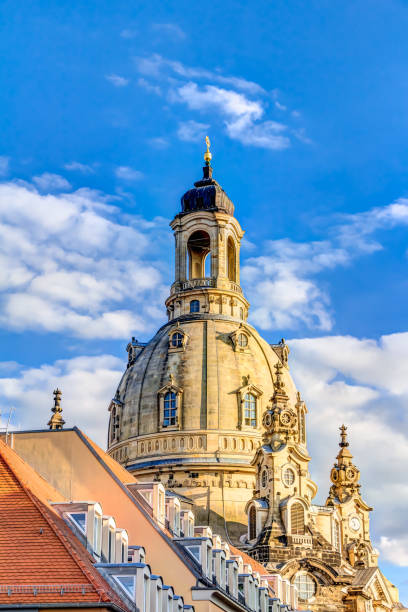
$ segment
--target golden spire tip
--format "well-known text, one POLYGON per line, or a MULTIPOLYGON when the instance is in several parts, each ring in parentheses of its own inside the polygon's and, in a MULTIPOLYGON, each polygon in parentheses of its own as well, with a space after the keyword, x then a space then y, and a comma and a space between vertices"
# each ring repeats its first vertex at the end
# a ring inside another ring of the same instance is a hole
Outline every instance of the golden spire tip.
POLYGON ((205 153, 204 154, 204 158, 206 165, 210 165, 211 159, 212 159, 212 155, 210 151, 211 142, 208 136, 206 136, 205 141, 207 148, 205 153))

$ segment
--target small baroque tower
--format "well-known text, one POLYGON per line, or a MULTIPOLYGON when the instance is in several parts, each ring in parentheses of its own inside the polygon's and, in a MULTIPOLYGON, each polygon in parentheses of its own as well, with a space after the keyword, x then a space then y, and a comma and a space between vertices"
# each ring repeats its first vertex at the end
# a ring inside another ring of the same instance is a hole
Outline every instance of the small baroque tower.
POLYGON ((343 424, 340 428, 340 450, 337 456, 337 461, 331 471, 330 477, 333 484, 330 489, 329 496, 326 502, 326 506, 336 508, 340 518, 343 549, 346 557, 352 566, 362 568, 373 567, 377 566, 378 553, 371 544, 369 528, 369 513, 372 509, 363 500, 360 493, 360 472, 352 461, 353 457, 349 449, 349 443, 347 439, 347 428, 343 424))
POLYGON ((296 404, 290 402, 283 377, 283 366, 279 361, 275 366, 276 375, 274 383, 274 393, 262 419, 264 429, 262 446, 257 450, 252 463, 256 468, 256 484, 253 498, 247 506, 248 520, 248 542, 253 556, 264 564, 275 560, 284 561, 293 556, 293 550, 312 549, 315 525, 311 515, 311 503, 317 491, 317 487, 310 477, 308 466, 310 459, 306 445, 305 415, 308 411, 298 392, 296 404))
POLYGON ((62 394, 61 390, 58 388, 53 391, 54 399, 54 405, 51 411, 53 413, 48 423, 48 427, 52 430, 62 430, 65 423, 62 416, 61 399, 62 394))

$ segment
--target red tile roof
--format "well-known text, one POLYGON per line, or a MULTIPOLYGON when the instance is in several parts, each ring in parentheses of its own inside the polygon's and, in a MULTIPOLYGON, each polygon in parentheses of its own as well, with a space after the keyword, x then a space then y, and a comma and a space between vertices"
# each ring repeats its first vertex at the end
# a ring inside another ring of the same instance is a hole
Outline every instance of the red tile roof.
POLYGON ((92 604, 106 602, 113 603, 126 610, 123 603, 93 566, 93 559, 63 520, 50 505, 49 501, 62 501, 61 496, 11 449, 0 440, 0 604, 30 604, 51 603, 66 604, 75 603, 92 604))

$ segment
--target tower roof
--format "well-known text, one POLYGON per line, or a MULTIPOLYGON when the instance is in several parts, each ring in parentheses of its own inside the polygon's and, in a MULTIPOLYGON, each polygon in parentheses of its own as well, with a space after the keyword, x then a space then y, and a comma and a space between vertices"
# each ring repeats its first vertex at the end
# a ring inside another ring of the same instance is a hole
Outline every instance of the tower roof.
POLYGON ((225 212, 230 215, 234 215, 234 204, 216 180, 212 178, 213 170, 211 163, 212 155, 209 150, 210 144, 208 137, 206 137, 207 152, 204 154, 205 164, 203 168, 203 178, 194 183, 194 187, 186 192, 181 199, 182 210, 180 214, 185 214, 194 212, 200 210, 220 211, 225 212))

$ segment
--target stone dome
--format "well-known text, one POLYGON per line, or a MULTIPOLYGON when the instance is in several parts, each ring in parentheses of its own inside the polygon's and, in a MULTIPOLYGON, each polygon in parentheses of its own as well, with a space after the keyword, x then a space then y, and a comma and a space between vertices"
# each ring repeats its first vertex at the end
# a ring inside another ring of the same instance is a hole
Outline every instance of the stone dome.
POLYGON ((255 473, 251 461, 262 437, 262 416, 274 391, 276 379, 275 365, 283 370, 286 391, 293 406, 297 404, 296 390, 287 367, 288 348, 283 341, 276 345, 269 345, 247 321, 249 304, 241 289, 239 254, 243 232, 234 214, 233 203, 212 176, 212 168, 207 165, 204 169, 204 177, 182 197, 182 208, 170 224, 175 236, 175 275, 166 304, 168 321, 146 345, 133 340, 128 344, 129 363, 110 407, 108 452, 142 480, 161 479, 167 488, 173 488, 193 500, 197 522, 203 520, 224 534, 227 528, 230 536, 239 537, 246 522, 245 503, 251 498, 255 473))
MULTIPOLYGON (((249 464, 254 450, 261 440, 262 415, 274 391, 275 365, 285 359, 283 354, 288 347, 283 343, 271 347, 250 324, 238 322, 231 317, 206 314, 184 316, 163 326, 146 346, 138 346, 139 352, 123 376, 114 400, 121 408, 120 430, 115 446, 126 441, 128 468, 138 470, 151 467, 152 461, 157 468, 174 462, 179 465, 216 464, 249 464), (168 391, 180 397, 177 425, 164 427, 161 400, 168 391), (248 394, 256 398, 256 423, 249 423, 245 417, 245 398, 248 394), (181 346, 173 346, 174 333, 182 337, 181 346)), ((288 372, 285 368, 286 388, 292 404, 296 404, 296 388, 288 372)))

